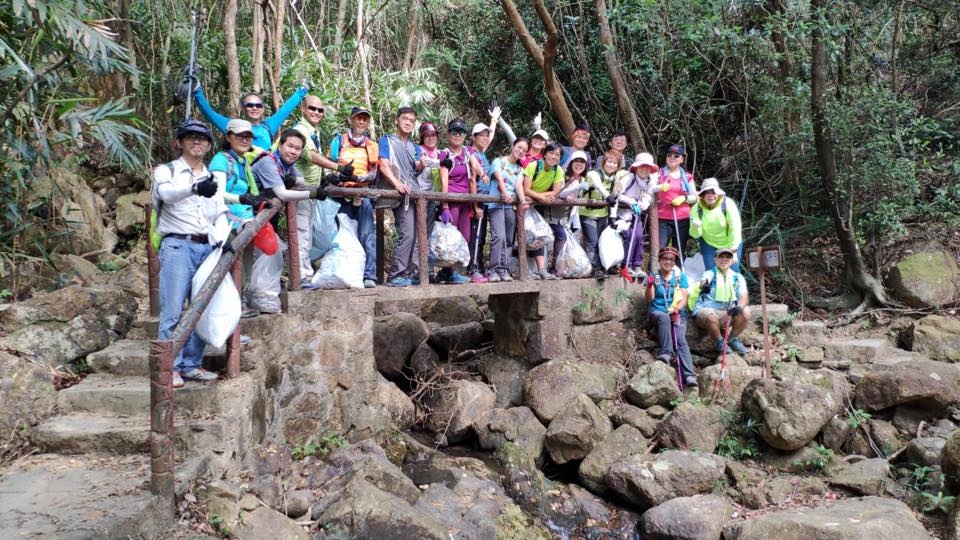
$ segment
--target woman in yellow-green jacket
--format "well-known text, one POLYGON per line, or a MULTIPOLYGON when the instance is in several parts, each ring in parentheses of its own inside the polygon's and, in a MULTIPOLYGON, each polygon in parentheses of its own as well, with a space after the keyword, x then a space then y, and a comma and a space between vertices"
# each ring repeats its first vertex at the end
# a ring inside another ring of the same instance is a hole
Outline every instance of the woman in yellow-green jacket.
POLYGON ((713 266, 715 251, 722 248, 730 249, 737 254, 732 269, 738 273, 740 269, 739 263, 742 257, 742 228, 740 215, 735 202, 727 197, 716 178, 707 178, 703 183, 699 192, 699 199, 690 211, 690 237, 699 240, 700 249, 707 271, 713 266))

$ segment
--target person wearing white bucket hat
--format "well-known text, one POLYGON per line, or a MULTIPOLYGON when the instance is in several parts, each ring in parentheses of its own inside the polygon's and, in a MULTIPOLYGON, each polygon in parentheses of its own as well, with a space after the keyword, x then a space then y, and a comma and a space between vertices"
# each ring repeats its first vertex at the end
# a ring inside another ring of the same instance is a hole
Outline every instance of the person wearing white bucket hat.
POLYGON ((652 200, 652 190, 657 178, 658 167, 652 155, 648 153, 639 153, 629 168, 629 173, 619 177, 613 186, 612 193, 617 199, 616 205, 611 208, 611 218, 617 231, 624 237, 624 251, 629 258, 623 262, 630 274, 636 277, 643 277, 643 241, 644 229, 642 212, 647 212, 652 200))
POLYGON ((740 215, 736 203, 728 198, 716 178, 706 178, 699 191, 699 199, 692 209, 690 215, 690 236, 698 241, 705 265, 713 264, 715 252, 720 249, 729 249, 737 254, 731 269, 739 273, 739 263, 742 256, 742 227, 740 215))

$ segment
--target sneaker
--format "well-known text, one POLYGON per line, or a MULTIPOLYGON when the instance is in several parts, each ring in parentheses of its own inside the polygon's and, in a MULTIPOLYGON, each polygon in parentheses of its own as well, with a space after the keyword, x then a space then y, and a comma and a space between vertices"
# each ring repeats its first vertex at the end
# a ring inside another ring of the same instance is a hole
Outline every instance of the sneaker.
POLYGON ((499 271, 499 275, 500 281, 505 282, 512 282, 513 278, 512 277, 508 271, 504 269, 499 271))
MULTIPOLYGON (((718 338, 716 341, 715 347, 717 351, 717 352, 722 354, 724 351, 724 341, 722 338, 718 338)), ((729 345, 728 343, 727 352, 729 352, 729 345)))
POLYGON ((257 309, 249 307, 243 307, 241 318, 251 318, 259 316, 260 313, 257 309))
POLYGON ((487 273, 486 278, 488 282, 492 283, 496 283, 501 281, 500 275, 495 271, 492 270, 487 273))
POLYGON ((532 271, 528 273, 527 280, 530 281, 536 281, 541 279, 541 275, 537 272, 536 271, 532 271))
POLYGON ((364 287, 364 288, 368 288, 368 289, 377 287, 377 284, 374 280, 370 279, 364 279, 363 283, 364 287))
POLYGON ((396 287, 398 288, 411 286, 414 283, 410 279, 404 276, 397 276, 384 283, 388 287, 396 287))
POLYGON ((594 269, 593 274, 593 278, 599 280, 603 280, 607 278, 606 272, 600 268, 599 267, 594 269))
POLYGON ((657 357, 657 360, 667 364, 671 364, 670 363, 672 359, 672 355, 666 354, 662 354, 657 357))
POLYGON ((645 279, 647 275, 645 271, 637 267, 628 269, 628 273, 633 277, 640 280, 645 279))
POLYGON ((685 386, 693 387, 697 387, 698 385, 698 381, 696 377, 692 375, 689 375, 685 377, 684 382, 685 386))
POLYGON ((729 347, 735 352, 739 354, 747 354, 748 350, 742 342, 737 338, 731 338, 728 342, 729 347))
POLYGON ((452 271, 447 277, 448 278, 444 281, 449 284, 465 284, 470 282, 470 279, 456 271, 452 271))
POLYGON ((558 280, 559 278, 555 275, 551 273, 548 271, 544 271, 540 273, 540 274, 543 280, 547 281, 548 280, 558 280))
POLYGON ((214 381, 218 379, 218 375, 202 368, 194 368, 181 374, 184 379, 188 379, 202 381, 214 381))
POLYGON ((173 388, 182 388, 185 384, 183 379, 180 373, 174 370, 172 378, 172 384, 173 388))
POLYGON ((311 290, 320 288, 320 285, 312 282, 313 281, 301 281, 301 290, 311 290))
POLYGON ((473 283, 486 283, 490 280, 485 276, 478 272, 474 272, 470 277, 470 281, 473 283))
POLYGON ((251 342, 252 340, 249 336, 241 334, 240 339, 240 345, 245 345, 251 342))

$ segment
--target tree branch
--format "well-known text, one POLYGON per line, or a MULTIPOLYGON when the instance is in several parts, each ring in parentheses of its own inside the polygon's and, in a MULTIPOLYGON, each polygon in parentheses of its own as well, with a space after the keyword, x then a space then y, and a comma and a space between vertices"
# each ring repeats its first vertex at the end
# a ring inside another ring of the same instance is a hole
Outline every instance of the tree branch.
POLYGON ((4 126, 12 114, 16 106, 22 101, 33 86, 42 78, 63 66, 69 60, 69 54, 62 57, 56 62, 47 66, 41 70, 35 73, 28 83, 8 105, 0 120, 0 126, 4 126))

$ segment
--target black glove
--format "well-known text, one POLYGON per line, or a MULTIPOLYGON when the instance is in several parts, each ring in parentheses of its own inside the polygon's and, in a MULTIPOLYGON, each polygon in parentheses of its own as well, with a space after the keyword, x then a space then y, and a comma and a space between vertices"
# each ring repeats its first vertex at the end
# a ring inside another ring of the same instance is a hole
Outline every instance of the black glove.
POLYGON ((340 182, 338 173, 329 173, 324 175, 320 184, 326 187, 327 186, 337 186, 340 182))
POLYGON ((617 196, 610 194, 605 199, 608 205, 613 206, 617 205, 617 196))
POLYGON ((743 312, 743 308, 739 306, 734 306, 729 308, 728 308, 727 312, 730 316, 734 318, 742 314, 743 312))
POLYGON ((704 281, 701 285, 701 294, 709 294, 711 291, 711 285, 709 281, 704 281))
POLYGON ((218 188, 217 183, 209 176, 193 184, 192 189, 193 193, 206 198, 210 198, 217 194, 218 188))
POLYGON ((291 173, 287 173, 283 178, 284 187, 288 190, 292 189, 296 185, 297 181, 297 176, 291 173))
POLYGON ((248 205, 258 212, 263 208, 272 208, 272 202, 269 198, 248 193, 244 193, 238 197, 241 204, 248 205))
POLYGON ((235 252, 234 248, 231 243, 230 239, 229 239, 222 241, 222 246, 223 252, 235 252))
POLYGON ((359 178, 355 176, 351 175, 345 175, 341 173, 338 176, 338 180, 336 184, 341 185, 346 182, 359 182, 359 178))
POLYGON ((344 165, 339 165, 337 168, 337 172, 344 176, 348 177, 353 176, 354 172, 354 168, 352 165, 353 161, 351 160, 350 162, 344 165))
POLYGON ((453 163, 452 159, 448 158, 443 158, 445 159, 440 160, 439 164, 441 168, 445 168, 449 170, 453 168, 453 163))
POLYGON ((315 189, 313 196, 314 199, 322 201, 327 199, 327 194, 325 188, 321 185, 315 189))

